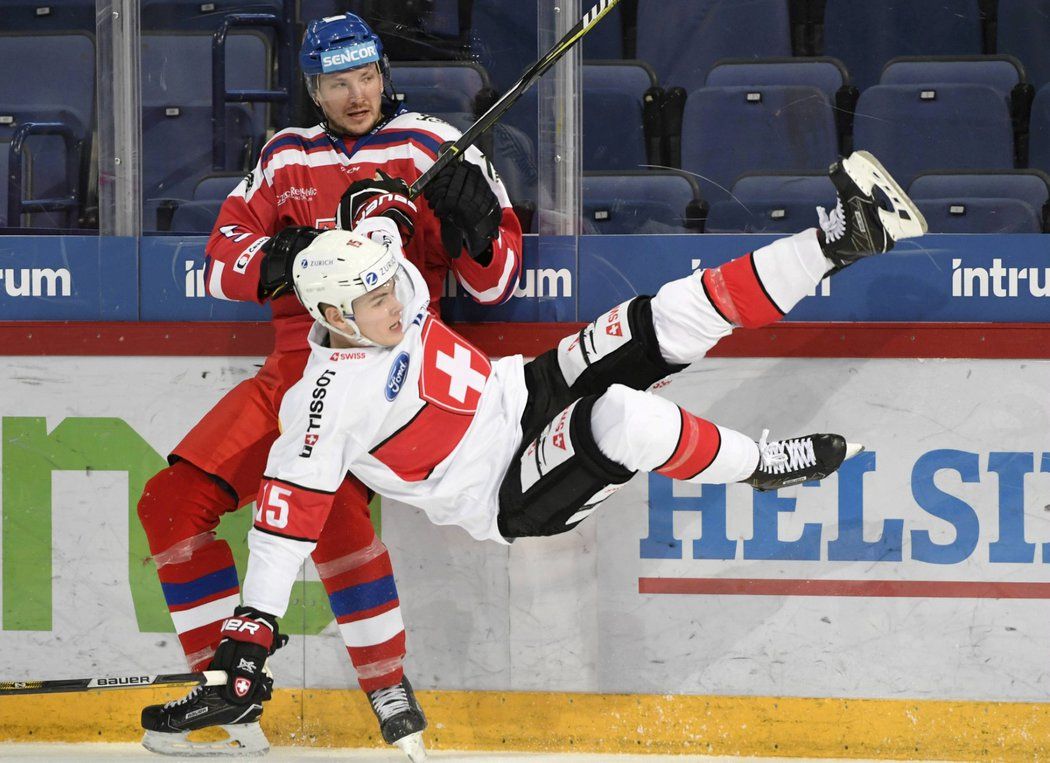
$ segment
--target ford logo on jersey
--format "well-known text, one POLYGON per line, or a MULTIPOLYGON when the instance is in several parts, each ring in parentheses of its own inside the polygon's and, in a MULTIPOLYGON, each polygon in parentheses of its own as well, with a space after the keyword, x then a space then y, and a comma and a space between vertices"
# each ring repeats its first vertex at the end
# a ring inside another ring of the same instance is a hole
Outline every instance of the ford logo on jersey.
POLYGON ((392 364, 389 372, 385 390, 385 395, 387 400, 392 402, 400 392, 405 380, 409 366, 410 358, 407 352, 401 352, 395 359, 392 364))
POLYGON ((355 68, 373 62, 379 61, 379 55, 375 43, 368 42, 349 46, 322 53, 321 58, 322 71, 326 73, 351 68, 355 68))

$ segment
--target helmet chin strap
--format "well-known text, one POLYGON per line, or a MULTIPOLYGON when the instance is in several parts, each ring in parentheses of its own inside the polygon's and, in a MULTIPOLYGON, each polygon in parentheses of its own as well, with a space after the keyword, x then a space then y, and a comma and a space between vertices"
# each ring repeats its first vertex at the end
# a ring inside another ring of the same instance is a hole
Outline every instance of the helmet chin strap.
POLYGON ((318 322, 330 332, 338 335, 360 346, 371 347, 379 347, 384 346, 369 339, 362 334, 352 316, 344 313, 343 316, 345 322, 353 329, 354 333, 352 334, 335 327, 322 317, 318 318, 318 322))

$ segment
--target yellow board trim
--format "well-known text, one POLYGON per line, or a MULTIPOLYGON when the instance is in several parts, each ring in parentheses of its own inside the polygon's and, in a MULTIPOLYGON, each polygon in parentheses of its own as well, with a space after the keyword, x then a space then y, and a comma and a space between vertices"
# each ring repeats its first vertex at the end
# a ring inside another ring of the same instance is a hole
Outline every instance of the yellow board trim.
MULTIPOLYGON (((425 740, 431 749, 606 752, 759 756, 1027 761, 1050 758, 1050 704, 1025 703, 647 695, 616 695, 519 692, 448 692, 419 692, 430 725, 425 740)), ((181 690, 141 689, 0 698, 0 739, 7 741, 72 742, 125 742, 140 740, 139 707, 175 697, 181 690)), ((277 690, 262 720, 272 744, 335 747, 383 747, 371 709, 360 692, 344 690, 277 690)))

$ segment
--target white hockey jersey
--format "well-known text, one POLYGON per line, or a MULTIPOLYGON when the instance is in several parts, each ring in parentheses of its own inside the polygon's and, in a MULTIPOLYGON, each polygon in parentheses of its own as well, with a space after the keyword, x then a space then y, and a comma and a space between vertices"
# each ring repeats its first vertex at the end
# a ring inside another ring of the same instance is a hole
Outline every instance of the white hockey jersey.
POLYGON ((475 538, 505 542, 497 529, 498 489, 522 437, 520 422, 527 396, 521 355, 493 361, 429 312, 428 289, 422 276, 412 264, 403 260, 404 274, 411 282, 411 298, 403 299, 403 339, 397 346, 336 349, 324 346, 327 330, 315 323, 309 335, 311 354, 301 380, 288 391, 280 407, 281 434, 272 447, 258 497, 254 527, 249 534, 250 560, 244 588, 244 603, 281 617, 301 562, 312 551, 330 509, 333 495, 349 471, 379 495, 420 507, 435 524, 458 524, 475 538))

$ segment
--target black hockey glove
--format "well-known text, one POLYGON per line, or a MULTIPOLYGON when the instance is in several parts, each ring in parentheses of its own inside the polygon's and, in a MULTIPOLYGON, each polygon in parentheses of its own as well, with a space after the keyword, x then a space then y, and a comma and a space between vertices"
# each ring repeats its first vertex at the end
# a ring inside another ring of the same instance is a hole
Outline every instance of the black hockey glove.
POLYGON ((443 244, 450 257, 458 258, 465 247, 470 256, 484 266, 491 261, 491 242, 497 236, 502 216, 502 208, 482 169, 474 163, 462 160, 454 160, 444 167, 424 189, 423 194, 441 223, 441 235, 443 244))
POLYGON ((296 255, 310 245, 323 230, 304 226, 291 226, 283 229, 268 240, 262 247, 263 257, 261 264, 258 294, 261 299, 274 299, 292 288, 292 266, 296 255))
POLYGON ((414 232, 414 220, 417 210, 416 204, 408 198, 409 187, 402 179, 388 176, 379 169, 375 179, 358 181, 349 186, 341 198, 337 212, 337 227, 352 231, 365 217, 386 216, 396 223, 400 232, 403 246, 407 248, 414 232))
POLYGON ((288 637, 279 633, 276 617, 246 606, 237 606, 233 616, 223 621, 220 633, 223 637, 210 664, 209 669, 228 671, 228 681, 221 691, 223 698, 234 704, 246 704, 268 700, 272 691, 272 680, 263 670, 267 658, 287 643, 288 637))

